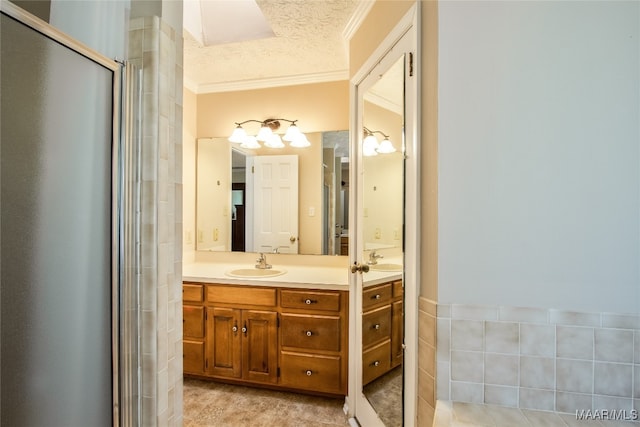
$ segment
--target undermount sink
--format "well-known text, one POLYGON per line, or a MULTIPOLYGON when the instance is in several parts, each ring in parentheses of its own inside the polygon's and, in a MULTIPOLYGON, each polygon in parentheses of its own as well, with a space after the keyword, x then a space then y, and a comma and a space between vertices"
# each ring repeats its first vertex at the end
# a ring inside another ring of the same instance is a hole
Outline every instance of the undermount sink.
POLYGON ((248 278, 262 278, 273 277, 281 275, 286 273, 286 270, 270 269, 246 268, 239 268, 225 272, 226 275, 231 277, 248 278))
POLYGON ((400 264, 390 263, 382 263, 380 264, 376 264, 370 265, 370 269, 372 270, 383 271, 402 271, 404 267, 400 264))

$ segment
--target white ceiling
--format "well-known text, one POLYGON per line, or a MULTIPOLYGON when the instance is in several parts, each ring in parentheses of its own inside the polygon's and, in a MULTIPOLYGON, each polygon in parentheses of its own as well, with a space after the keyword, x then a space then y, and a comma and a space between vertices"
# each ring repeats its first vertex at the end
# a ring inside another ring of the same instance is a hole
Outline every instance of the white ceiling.
POLYGON ((184 85, 196 93, 217 92, 348 79, 348 40, 372 5, 372 1, 367 0, 185 0, 184 85))

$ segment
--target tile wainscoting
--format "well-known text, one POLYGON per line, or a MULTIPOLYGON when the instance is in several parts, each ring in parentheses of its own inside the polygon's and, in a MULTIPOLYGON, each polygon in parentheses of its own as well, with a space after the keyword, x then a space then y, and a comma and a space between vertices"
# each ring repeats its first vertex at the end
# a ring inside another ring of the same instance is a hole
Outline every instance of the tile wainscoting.
MULTIPOLYGON (((578 410, 597 409, 640 410, 640 316, 634 314, 592 313, 546 309, 468 305, 437 305, 436 319, 432 319, 433 308, 430 301, 421 301, 420 324, 420 374, 436 380, 436 395, 438 400, 478 403, 573 414, 578 410), (435 375, 431 375, 431 351, 437 353, 435 375)), ((431 394, 426 392, 419 396, 431 407, 431 394)))

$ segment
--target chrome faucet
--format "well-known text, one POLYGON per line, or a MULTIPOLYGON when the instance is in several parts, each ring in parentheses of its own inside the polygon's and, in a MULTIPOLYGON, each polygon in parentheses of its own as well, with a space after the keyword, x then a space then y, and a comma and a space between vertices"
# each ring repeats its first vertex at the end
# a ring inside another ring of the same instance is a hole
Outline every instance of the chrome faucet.
POLYGON ((260 269, 271 269, 273 265, 268 264, 267 261, 266 257, 264 253, 260 253, 260 257, 256 260, 257 264, 256 263, 255 268, 260 269))
POLYGON ((377 259, 381 258, 385 258, 381 255, 377 254, 375 250, 373 250, 369 255, 369 259, 367 263, 367 264, 372 265, 378 264, 377 263, 377 259))

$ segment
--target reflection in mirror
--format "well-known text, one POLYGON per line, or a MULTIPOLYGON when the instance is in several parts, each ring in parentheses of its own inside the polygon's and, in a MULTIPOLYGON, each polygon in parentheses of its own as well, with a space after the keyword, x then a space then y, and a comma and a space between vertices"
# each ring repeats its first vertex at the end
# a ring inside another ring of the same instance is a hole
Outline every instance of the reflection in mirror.
POLYGON ((323 255, 346 255, 348 246, 347 237, 349 185, 348 131, 307 133, 311 146, 304 148, 274 148, 245 149, 222 138, 201 138, 197 143, 196 203, 197 251, 234 251, 292 253, 323 255), (272 180, 271 175, 286 179, 272 180))
POLYGON ((403 145, 404 117, 404 57, 401 57, 376 83, 364 93, 363 114, 364 133, 363 138, 363 199, 364 215, 362 228, 364 248, 363 260, 367 260, 371 270, 388 273, 390 280, 388 298, 383 297, 376 303, 365 302, 370 300, 370 293, 384 295, 384 291, 367 284, 368 277, 375 278, 370 274, 364 278, 363 293, 363 393, 386 427, 403 426, 403 304, 402 272, 403 268, 404 181, 404 149, 403 145), (386 327, 385 333, 377 335, 368 331, 370 325, 376 331, 386 327))

